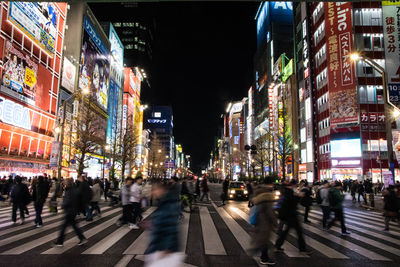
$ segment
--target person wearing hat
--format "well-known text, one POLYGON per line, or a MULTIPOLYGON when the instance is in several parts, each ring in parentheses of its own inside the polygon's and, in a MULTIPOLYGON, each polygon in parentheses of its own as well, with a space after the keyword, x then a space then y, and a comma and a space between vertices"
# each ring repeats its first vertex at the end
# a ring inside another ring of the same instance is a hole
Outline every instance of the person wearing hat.
POLYGON ((336 181, 329 191, 329 195, 328 195, 330 207, 333 212, 334 212, 335 216, 328 224, 327 227, 328 229, 334 224, 336 220, 339 220, 341 224, 342 235, 348 235, 350 234, 347 230, 345 226, 343 210, 343 203, 344 197, 340 190, 342 186, 342 184, 338 181, 336 181))

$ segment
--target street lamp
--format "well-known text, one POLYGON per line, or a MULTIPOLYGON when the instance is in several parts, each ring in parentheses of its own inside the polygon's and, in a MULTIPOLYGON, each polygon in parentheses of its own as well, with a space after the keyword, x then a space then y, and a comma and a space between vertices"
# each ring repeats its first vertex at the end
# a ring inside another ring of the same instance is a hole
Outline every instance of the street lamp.
MULTIPOLYGON (((387 143, 388 157, 388 164, 390 169, 392 161, 393 148, 392 145, 392 119, 390 109, 391 106, 394 109, 393 114, 395 118, 400 114, 400 110, 394 105, 390 103, 388 94, 387 89, 387 74, 384 68, 372 59, 366 56, 356 52, 350 54, 350 59, 355 62, 360 60, 363 61, 380 73, 382 77, 382 86, 384 98, 385 118, 387 143)), ((382 178, 382 172, 381 174, 381 180, 382 178)), ((394 181, 394 174, 393 179, 394 181)))

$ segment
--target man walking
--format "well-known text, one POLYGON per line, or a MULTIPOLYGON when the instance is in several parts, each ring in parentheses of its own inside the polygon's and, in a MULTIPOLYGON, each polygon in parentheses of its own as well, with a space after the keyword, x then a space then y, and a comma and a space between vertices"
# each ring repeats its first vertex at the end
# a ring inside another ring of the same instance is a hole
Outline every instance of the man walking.
POLYGON ((275 243, 275 247, 277 251, 283 251, 282 244, 283 244, 290 229, 293 228, 296 230, 298 238, 298 243, 300 252, 303 252, 311 255, 311 251, 306 249, 306 245, 305 241, 303 237, 302 228, 298 220, 297 215, 297 205, 299 197, 303 196, 303 194, 295 194, 294 189, 297 185, 297 181, 293 179, 290 182, 288 186, 284 189, 283 194, 283 199, 280 210, 279 215, 279 219, 287 225, 286 229, 280 232, 279 237, 275 243))
POLYGON ((226 177, 223 183, 222 188, 222 205, 225 205, 225 201, 227 200, 228 194, 229 183, 229 179, 230 178, 226 177))
POLYGON ((334 219, 329 222, 327 227, 328 229, 333 225, 336 220, 339 220, 341 224, 342 235, 348 235, 350 234, 347 230, 345 226, 344 220, 343 209, 342 202, 343 204, 344 197, 340 190, 341 188, 341 183, 337 181, 336 181, 334 185, 329 191, 329 201, 332 212, 333 211, 335 215, 334 219))
POLYGON ((37 184, 32 189, 32 193, 33 191, 32 197, 34 202, 35 214, 36 212, 35 223, 36 227, 38 228, 42 227, 42 223, 43 225, 41 214, 42 214, 43 206, 45 202, 49 192, 49 188, 47 183, 44 181, 44 177, 39 175, 37 184))
POLYGON ((12 220, 15 225, 16 223, 16 215, 17 209, 19 209, 20 215, 20 224, 22 225, 24 222, 25 217, 24 214, 25 207, 29 202, 30 196, 28 188, 23 182, 22 184, 22 179, 20 176, 16 176, 15 179, 16 184, 12 187, 10 194, 12 205, 12 220))
POLYGON ((323 183, 322 187, 319 189, 318 193, 320 197, 321 201, 320 205, 323 213, 323 217, 322 222, 324 231, 326 228, 327 230, 327 220, 328 220, 330 215, 329 198, 329 185, 328 181, 325 180, 323 183))
POLYGON ((133 179, 129 177, 125 179, 125 183, 122 187, 121 194, 121 200, 123 209, 123 213, 122 217, 115 223, 119 226, 123 225, 121 224, 129 223, 129 225, 133 224, 132 217, 132 212, 133 208, 130 202, 130 188, 132 184, 133 179))
POLYGON ((136 178, 135 182, 130 188, 130 202, 132 206, 133 216, 132 222, 134 223, 129 224, 130 229, 139 229, 139 225, 138 227, 137 222, 138 217, 140 217, 141 213, 141 208, 142 188, 142 181, 144 180, 140 176, 136 178))
POLYGON ((86 219, 87 221, 91 221, 93 220, 92 215, 92 213, 90 209, 89 203, 92 197, 92 192, 90 188, 89 184, 86 179, 82 176, 79 176, 78 179, 79 183, 78 185, 79 205, 80 210, 78 210, 78 214, 81 210, 85 215, 86 213, 86 219))
POLYGON ((200 201, 203 201, 203 199, 206 195, 207 199, 207 202, 209 202, 209 196, 208 194, 209 190, 207 182, 207 178, 205 177, 204 177, 202 182, 201 183, 202 197, 201 195, 200 201))
POLYGON ((78 244, 79 246, 84 244, 88 241, 84 236, 81 231, 78 227, 76 223, 75 219, 80 203, 80 199, 78 190, 73 185, 72 179, 65 179, 65 192, 62 205, 65 213, 64 222, 62 226, 57 240, 54 244, 55 246, 62 247, 64 242, 65 234, 65 230, 67 226, 71 225, 76 233, 80 240, 78 244))

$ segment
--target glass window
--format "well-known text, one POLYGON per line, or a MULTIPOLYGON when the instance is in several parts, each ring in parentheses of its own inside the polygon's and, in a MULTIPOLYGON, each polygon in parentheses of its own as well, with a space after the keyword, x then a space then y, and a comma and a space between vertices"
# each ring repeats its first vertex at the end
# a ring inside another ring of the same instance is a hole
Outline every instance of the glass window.
POLYGON ((369 36, 364 36, 364 48, 367 49, 371 49, 371 37, 369 36))

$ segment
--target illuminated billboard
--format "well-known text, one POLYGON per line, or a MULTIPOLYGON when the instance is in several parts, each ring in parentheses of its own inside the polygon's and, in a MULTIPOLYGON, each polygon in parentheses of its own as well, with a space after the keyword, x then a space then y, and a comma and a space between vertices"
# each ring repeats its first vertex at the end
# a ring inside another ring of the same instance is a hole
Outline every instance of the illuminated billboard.
POLYGON ((51 56, 54 56, 55 46, 55 41, 57 30, 58 9, 56 8, 55 4, 47 2, 10 2, 8 16, 8 20, 20 30, 24 33, 37 45, 45 51, 51 56))
POLYGON ((359 138, 355 139, 351 139, 335 140, 331 140, 330 144, 331 146, 331 158, 350 158, 361 157, 362 153, 361 148, 361 142, 359 138))
POLYGON ((355 76, 354 65, 349 56, 353 49, 352 12, 351 14, 352 6, 351 2, 325 2, 325 18, 327 46, 328 78, 329 100, 330 121, 333 128, 341 124, 356 123, 359 121, 358 110, 358 100, 355 76))
POLYGON ((79 80, 79 89, 88 89, 92 96, 103 110, 107 110, 110 70, 109 51, 95 30, 93 26, 87 17, 84 17, 84 24, 83 41, 81 53, 81 66, 79 80))
POLYGON ((36 93, 35 88, 37 77, 38 68, 38 64, 32 60, 28 54, 22 52, 16 48, 9 42, 7 41, 5 46, 4 61, 2 76, 2 82, 1 91, 4 93, 30 105, 35 105, 35 99, 36 93))
POLYGON ((111 46, 111 54, 115 60, 118 66, 123 67, 123 61, 124 47, 117 34, 112 24, 110 22, 109 42, 110 40, 111 46))

